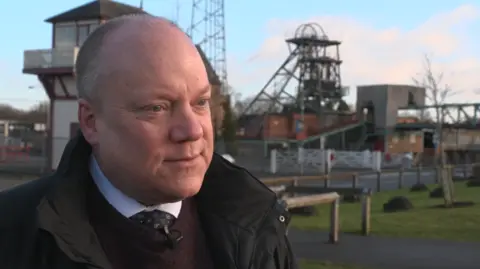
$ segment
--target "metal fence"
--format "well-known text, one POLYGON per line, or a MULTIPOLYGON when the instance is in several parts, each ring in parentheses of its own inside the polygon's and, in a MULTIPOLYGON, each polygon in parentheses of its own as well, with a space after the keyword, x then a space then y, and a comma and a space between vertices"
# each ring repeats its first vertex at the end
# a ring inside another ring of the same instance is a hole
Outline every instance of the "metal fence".
POLYGON ((35 134, 30 134, 22 136, 0 136, 0 172, 15 172, 40 174, 45 171, 47 142, 46 135, 42 133, 37 133, 35 134))

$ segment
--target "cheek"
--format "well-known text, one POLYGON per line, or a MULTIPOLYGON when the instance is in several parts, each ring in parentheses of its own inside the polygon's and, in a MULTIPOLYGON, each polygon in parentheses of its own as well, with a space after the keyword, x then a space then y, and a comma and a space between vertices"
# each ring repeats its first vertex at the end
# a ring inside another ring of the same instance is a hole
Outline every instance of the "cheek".
POLYGON ((142 147, 150 151, 157 149, 166 143, 168 139, 168 132, 166 128, 155 125, 150 123, 139 121, 137 124, 133 125, 125 130, 126 135, 128 135, 130 140, 133 147, 142 147))
POLYGON ((213 141, 213 123, 210 117, 206 118, 202 119, 202 126, 204 134, 205 139, 209 140, 212 139, 213 141))
POLYGON ((156 125, 135 119, 124 119, 120 121, 112 121, 110 125, 106 126, 109 130, 105 130, 103 137, 105 143, 118 148, 115 150, 120 150, 128 152, 128 156, 136 153, 143 155, 155 149, 158 149, 165 141, 167 134, 165 128, 160 128, 156 125))
POLYGON ((214 134, 213 125, 211 119, 206 119, 202 125, 203 125, 204 135, 205 144, 206 148, 206 157, 208 157, 207 162, 210 163, 214 149, 214 134))

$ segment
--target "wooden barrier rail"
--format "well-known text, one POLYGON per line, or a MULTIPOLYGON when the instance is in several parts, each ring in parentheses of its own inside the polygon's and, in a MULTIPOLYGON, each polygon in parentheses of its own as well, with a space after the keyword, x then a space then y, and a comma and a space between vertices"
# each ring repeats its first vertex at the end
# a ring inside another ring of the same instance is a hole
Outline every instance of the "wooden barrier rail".
POLYGON ((333 192, 329 193, 320 194, 312 195, 287 198, 283 198, 286 204, 288 209, 308 206, 312 206, 320 204, 331 204, 330 214, 330 222, 329 243, 337 243, 339 238, 339 206, 340 194, 333 192))
POLYGON ((277 195, 281 194, 281 193, 285 192, 287 187, 284 185, 280 185, 282 186, 273 186, 269 187, 273 192, 277 193, 277 195))
POLYGON ((340 195, 357 195, 361 197, 362 208, 361 211, 361 233, 366 236, 370 234, 371 226, 371 202, 372 192, 370 189, 358 188, 358 173, 345 173, 339 174, 313 176, 285 177, 263 180, 266 185, 280 197, 284 200, 289 199, 296 199, 295 194, 305 195, 305 194, 310 196, 302 196, 307 197, 314 195, 324 195, 327 193, 336 193, 340 198, 340 195), (350 177, 352 181, 352 188, 333 188, 329 187, 329 180, 334 179, 345 179, 350 177), (316 181, 321 180, 325 181, 324 187, 304 186, 299 186, 299 182, 312 181, 316 181), (294 197, 292 198, 286 198, 288 197, 294 197))
POLYGON ((371 208, 372 190, 367 188, 345 188, 337 187, 329 188, 310 186, 285 186, 284 188, 280 188, 276 187, 280 192, 276 192, 281 196, 292 196, 296 194, 303 195, 321 195, 327 193, 336 193, 341 196, 351 195, 360 197, 361 205, 361 217, 360 221, 361 225, 361 234, 365 236, 369 236, 371 229, 371 208))
POLYGON ((265 185, 269 186, 285 184, 291 184, 295 182, 314 181, 327 181, 333 179, 337 179, 335 180, 350 178, 354 175, 358 174, 356 173, 352 173, 349 172, 345 173, 340 173, 320 175, 310 176, 293 176, 273 178, 269 178, 261 179, 261 180, 265 185))
POLYGON ((261 179, 262 182, 268 186, 278 185, 283 184, 291 184, 292 182, 301 180, 302 181, 309 181, 324 180, 325 176, 326 175, 318 175, 316 176, 297 176, 291 177, 293 176, 285 177, 271 178, 261 179))

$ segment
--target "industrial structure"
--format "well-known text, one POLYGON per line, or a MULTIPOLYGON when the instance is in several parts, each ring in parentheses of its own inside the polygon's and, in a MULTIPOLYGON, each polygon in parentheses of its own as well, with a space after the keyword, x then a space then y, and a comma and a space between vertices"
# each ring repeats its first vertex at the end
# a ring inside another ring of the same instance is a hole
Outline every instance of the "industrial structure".
POLYGON ((348 94, 348 88, 342 86, 341 72, 340 41, 330 39, 319 24, 303 24, 297 29, 293 38, 286 40, 290 53, 287 58, 243 112, 239 120, 239 136, 243 139, 262 139, 268 144, 291 143, 303 144, 300 146, 315 146, 320 141, 318 135, 323 133, 322 137, 330 137, 330 143, 340 147, 349 147, 348 134, 361 127, 354 113, 350 112, 348 106, 342 98, 348 94), (325 135, 326 130, 330 131, 329 136, 325 135), (342 135, 333 137, 333 133, 342 135))
MULTIPOLYGON (((79 48, 94 29, 108 20, 125 15, 147 13, 140 8, 108 0, 95 0, 50 18, 45 21, 52 24, 52 47, 48 49, 28 50, 24 52, 24 58, 23 73, 36 75, 42 84, 50 100, 50 110, 47 128, 47 170, 56 169, 63 151, 68 141, 78 131, 77 108, 77 91, 75 83, 75 72, 74 67, 79 48)), ((214 96, 220 91, 220 82, 204 52, 197 46, 205 64, 214 96)), ((214 112, 221 109, 221 99, 214 102, 212 115, 222 115, 221 110, 218 114, 214 112)), ((221 118, 214 118, 213 122, 221 122, 221 118)))
POLYGON ((450 121, 446 121, 442 130, 443 137, 452 139, 456 134, 455 145, 471 145, 477 135, 480 143, 480 134, 478 130, 470 131, 466 137, 459 143, 458 134, 466 135, 466 129, 478 129, 479 104, 449 104, 433 106, 426 106, 426 88, 409 85, 367 85, 357 87, 357 103, 353 112, 342 98, 349 93, 342 83, 340 68, 342 61, 340 57, 340 41, 329 39, 322 28, 317 24, 304 24, 298 28, 293 38, 286 40, 290 53, 287 58, 243 112, 238 121, 239 126, 238 135, 239 140, 251 145, 248 141, 262 141, 265 156, 273 148, 324 148, 344 150, 377 150, 394 153, 414 152, 412 153, 433 152, 436 147, 436 130, 438 125, 432 117, 426 120, 424 110, 434 108, 444 115, 450 115, 450 121), (414 115, 406 116, 401 112, 406 110, 415 111, 414 115), (451 109, 456 109, 456 118, 452 118, 451 109), (469 107, 473 110, 468 113, 462 108, 469 107))

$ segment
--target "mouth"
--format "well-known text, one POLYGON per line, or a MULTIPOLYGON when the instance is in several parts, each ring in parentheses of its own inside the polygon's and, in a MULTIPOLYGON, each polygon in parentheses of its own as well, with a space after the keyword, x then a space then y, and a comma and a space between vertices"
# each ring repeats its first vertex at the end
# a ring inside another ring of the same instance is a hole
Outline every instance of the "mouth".
POLYGON ((167 159, 166 158, 165 162, 170 163, 189 163, 193 161, 194 161, 200 157, 200 155, 197 155, 193 156, 189 156, 177 158, 167 159))

